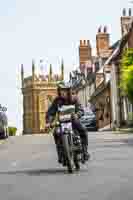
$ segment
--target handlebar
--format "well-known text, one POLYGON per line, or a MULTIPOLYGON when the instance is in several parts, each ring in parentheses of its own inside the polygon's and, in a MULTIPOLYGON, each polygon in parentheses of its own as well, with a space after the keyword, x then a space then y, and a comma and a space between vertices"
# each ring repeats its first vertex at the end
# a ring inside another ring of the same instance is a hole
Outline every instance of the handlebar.
POLYGON ((54 123, 50 123, 48 127, 47 127, 47 123, 46 126, 47 128, 53 129, 55 127, 59 125, 59 122, 52 122, 54 123))

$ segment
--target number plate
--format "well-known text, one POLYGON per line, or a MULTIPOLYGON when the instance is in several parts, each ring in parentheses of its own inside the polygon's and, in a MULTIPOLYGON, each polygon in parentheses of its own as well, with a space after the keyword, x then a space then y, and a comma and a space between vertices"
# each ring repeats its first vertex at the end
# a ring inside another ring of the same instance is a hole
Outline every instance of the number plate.
POLYGON ((65 115, 61 115, 60 113, 59 118, 60 119, 58 120, 63 121, 71 120, 71 115, 69 114, 65 115))

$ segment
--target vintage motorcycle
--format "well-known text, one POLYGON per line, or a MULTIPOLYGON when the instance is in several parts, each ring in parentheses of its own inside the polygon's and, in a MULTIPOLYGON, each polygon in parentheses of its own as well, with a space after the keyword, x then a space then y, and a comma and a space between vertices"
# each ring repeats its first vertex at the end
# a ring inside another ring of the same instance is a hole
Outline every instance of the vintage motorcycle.
POLYGON ((57 147, 59 154, 61 157, 61 163, 63 166, 67 166, 68 170, 69 173, 73 173, 74 169, 74 165, 77 171, 78 170, 80 169, 80 163, 81 161, 84 165, 85 162, 83 154, 83 149, 80 138, 79 134, 75 132, 72 128, 72 117, 75 113, 75 106, 73 105, 65 105, 63 106, 58 108, 57 120, 55 124, 55 126, 54 133, 58 135, 59 141, 57 147))

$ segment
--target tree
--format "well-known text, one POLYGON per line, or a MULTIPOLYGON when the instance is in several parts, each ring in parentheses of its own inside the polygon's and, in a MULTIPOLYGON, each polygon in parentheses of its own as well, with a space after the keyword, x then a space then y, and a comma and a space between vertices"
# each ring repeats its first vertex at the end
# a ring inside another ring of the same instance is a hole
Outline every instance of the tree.
POLYGON ((125 95, 127 95, 131 103, 133 104, 133 48, 131 49, 129 49, 124 52, 122 58, 122 63, 121 61, 122 65, 121 78, 121 88, 125 95))
POLYGON ((132 104, 133 106, 133 48, 125 50, 122 56, 121 65, 122 63, 121 78, 121 88, 124 94, 125 95, 127 96, 129 100, 132 104))

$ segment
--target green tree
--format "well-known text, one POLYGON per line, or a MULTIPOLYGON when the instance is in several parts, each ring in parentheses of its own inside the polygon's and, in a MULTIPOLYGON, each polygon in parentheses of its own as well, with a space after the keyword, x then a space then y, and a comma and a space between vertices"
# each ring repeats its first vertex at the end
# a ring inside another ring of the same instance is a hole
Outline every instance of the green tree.
MULTIPOLYGON (((124 51, 121 62, 122 66, 121 73, 121 88, 124 94, 125 95, 127 96, 129 100, 132 104, 133 107, 133 48, 130 49, 128 49, 124 51)), ((132 117, 132 121, 133 119, 133 111, 132 113, 128 113, 129 116, 128 117, 130 121, 132 117)))
POLYGON ((127 95, 127 96, 132 104, 133 104, 133 48, 131 49, 127 49, 123 54, 121 62, 122 66, 121 77, 121 88, 124 94, 127 95))
POLYGON ((17 129, 16 127, 8 127, 9 136, 15 136, 16 135, 17 129))

